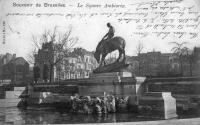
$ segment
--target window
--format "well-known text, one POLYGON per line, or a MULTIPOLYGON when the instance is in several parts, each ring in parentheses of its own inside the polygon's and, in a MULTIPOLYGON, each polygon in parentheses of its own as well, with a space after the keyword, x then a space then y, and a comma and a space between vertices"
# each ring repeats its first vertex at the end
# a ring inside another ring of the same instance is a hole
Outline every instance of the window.
POLYGON ((21 72, 19 73, 23 72, 23 68, 25 67, 22 66, 16 66, 16 68, 17 72, 21 72))
POLYGON ((77 73, 77 78, 80 78, 80 73, 77 73))
POLYGON ((88 57, 86 57, 86 64, 88 61, 88 57))
POLYGON ((86 76, 89 76, 89 72, 86 72, 86 76))
POLYGON ((78 62, 81 62, 81 57, 79 55, 78 59, 78 62))

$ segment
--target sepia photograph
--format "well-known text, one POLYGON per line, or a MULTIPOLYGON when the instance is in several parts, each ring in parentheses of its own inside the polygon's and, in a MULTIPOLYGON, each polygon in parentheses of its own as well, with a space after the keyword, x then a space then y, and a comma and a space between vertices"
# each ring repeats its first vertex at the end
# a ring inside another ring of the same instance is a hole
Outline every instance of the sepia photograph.
POLYGON ((137 125, 200 125, 200 0, 0 0, 0 124, 4 125, 45 124, 76 124, 137 125))

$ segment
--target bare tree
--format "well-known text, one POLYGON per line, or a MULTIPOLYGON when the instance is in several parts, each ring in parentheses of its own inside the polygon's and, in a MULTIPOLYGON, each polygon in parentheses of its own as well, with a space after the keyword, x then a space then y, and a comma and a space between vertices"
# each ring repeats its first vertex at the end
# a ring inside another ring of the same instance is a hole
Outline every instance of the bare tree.
MULTIPOLYGON (((39 36, 32 35, 32 40, 31 38, 32 44, 31 42, 33 49, 32 47, 29 53, 28 52, 26 59, 27 57, 27 61, 31 64, 34 64, 35 62, 35 56, 38 52, 39 49, 42 49, 42 44, 45 43, 49 42, 48 39, 48 38, 50 34, 50 30, 46 31, 48 30, 44 29, 46 30, 42 33, 44 34, 42 34, 38 37, 39 36)), ((56 27, 55 25, 54 30, 56 27)))
POLYGON ((186 61, 190 62, 189 63, 190 76, 194 75, 193 74, 192 70, 193 68, 194 60, 194 56, 192 52, 192 50, 187 47, 184 47, 183 50, 186 61))
POLYGON ((34 48, 27 54, 26 59, 27 60, 29 64, 33 65, 35 61, 35 59, 34 55, 37 53, 35 49, 34 48))
POLYGON ((175 45, 171 50, 174 54, 178 57, 180 65, 180 71, 182 75, 183 73, 183 56, 186 52, 188 49, 188 48, 183 45, 187 44, 187 42, 177 43, 179 42, 169 42, 175 45))
POLYGON ((141 70, 142 62, 140 54, 141 54, 144 48, 143 42, 142 44, 139 40, 137 47, 136 45, 136 53, 138 57, 138 72, 140 76, 141 74, 141 70))
POLYGON ((45 30, 43 34, 39 37, 34 36, 33 35, 32 40, 34 47, 34 48, 30 55, 29 53, 29 58, 31 59, 35 58, 35 54, 37 54, 40 49, 43 49, 43 45, 49 43, 47 44, 51 47, 46 51, 45 52, 45 57, 41 60, 45 60, 45 62, 48 62, 49 68, 49 82, 52 82, 52 77, 54 70, 54 69, 57 65, 61 65, 64 58, 68 56, 69 52, 73 49, 74 45, 77 43, 78 39, 77 37, 71 37, 72 28, 69 28, 66 32, 62 33, 63 32, 58 32, 57 27, 56 25, 53 30, 54 31, 49 30, 45 30))
POLYGON ((138 56, 142 51, 143 51, 144 47, 143 43, 139 42, 138 41, 138 45, 136 47, 136 52, 138 56))

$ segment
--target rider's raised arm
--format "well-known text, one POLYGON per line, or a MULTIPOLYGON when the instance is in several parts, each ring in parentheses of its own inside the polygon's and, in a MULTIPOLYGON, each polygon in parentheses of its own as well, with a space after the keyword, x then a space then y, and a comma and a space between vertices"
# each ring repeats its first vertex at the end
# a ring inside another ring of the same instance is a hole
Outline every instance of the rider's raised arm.
POLYGON ((103 39, 108 36, 108 33, 106 33, 106 34, 103 38, 103 39))

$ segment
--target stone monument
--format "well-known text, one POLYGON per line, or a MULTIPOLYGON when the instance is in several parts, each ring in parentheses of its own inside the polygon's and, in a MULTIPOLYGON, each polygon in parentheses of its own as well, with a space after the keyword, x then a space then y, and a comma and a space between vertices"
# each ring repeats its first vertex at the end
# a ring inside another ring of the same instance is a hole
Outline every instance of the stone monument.
POLYGON ((128 71, 127 68, 129 65, 125 63, 125 40, 121 37, 115 37, 110 40, 111 41, 104 40, 100 41, 98 45, 94 54, 95 59, 96 59, 99 64, 99 67, 95 69, 86 82, 86 83, 90 85, 86 87, 85 86, 81 86, 79 90, 81 95, 89 95, 100 96, 104 94, 102 93, 105 93, 109 95, 114 95, 120 97, 125 97, 136 94, 135 93, 135 85, 136 81, 131 72, 128 71), (110 64, 105 64, 105 59, 106 55, 116 50, 120 51, 119 52, 119 56, 118 59, 114 62, 110 64))
MULTIPOLYGON (((105 81, 111 80, 112 81, 116 81, 116 79, 119 83, 122 77, 132 77, 132 73, 127 71, 127 68, 129 65, 125 63, 125 44, 126 44, 124 39, 121 37, 115 37, 110 40, 101 40, 97 46, 94 55, 95 58, 99 64, 99 67, 94 70, 93 72, 94 74, 89 78, 100 78, 105 81), (114 62, 110 64, 105 64, 105 59, 106 55, 107 55, 113 51, 114 51, 117 50, 119 51, 119 55, 118 59, 114 62)), ((95 79, 98 80, 100 79, 95 79)))
POLYGON ((129 64, 125 64, 125 40, 121 37, 115 37, 108 41, 106 40, 101 40, 97 46, 94 55, 95 58, 99 64, 99 67, 92 72, 96 73, 103 73, 116 72, 120 72, 125 69, 128 65, 129 64), (113 63, 109 64, 105 64, 105 57, 110 53, 116 50, 117 50, 119 51, 119 56, 117 60, 113 63))
POLYGON ((142 110, 139 111, 143 112, 143 114, 151 115, 151 113, 153 113, 157 116, 161 117, 165 119, 169 119, 177 117, 176 110, 176 100, 173 96, 172 98, 171 92, 148 92, 143 95, 144 96, 139 97, 139 103, 140 107, 144 107, 143 108, 142 110), (146 110, 144 110, 145 107, 146 110))
MULTIPOLYGON (((125 41, 123 38, 119 37, 115 37, 108 41, 102 40, 98 45, 94 54, 95 59, 96 59, 99 64, 99 67, 94 70, 93 73, 88 80, 87 83, 92 83, 94 87, 83 87, 80 89, 82 94, 83 93, 87 90, 86 96, 87 94, 96 93, 106 93, 122 97, 129 97, 130 107, 134 107, 139 105, 139 107, 143 107, 151 109, 147 114, 149 113, 156 112, 159 116, 163 116, 164 119, 168 119, 172 118, 177 117, 176 110, 176 100, 172 97, 170 92, 157 92, 155 93, 151 92, 147 92, 143 93, 144 86, 141 85, 144 84, 145 80, 143 77, 141 80, 136 79, 132 74, 132 73, 127 70, 128 64, 126 64, 125 59, 125 41), (110 53, 116 50, 120 51, 119 52, 119 56, 117 60, 113 63, 109 64, 105 64, 105 58, 108 53, 110 53), (141 84, 137 84, 137 82, 139 83, 141 84)), ((140 110, 142 112, 146 110, 140 110)))

